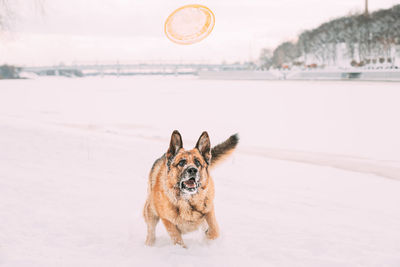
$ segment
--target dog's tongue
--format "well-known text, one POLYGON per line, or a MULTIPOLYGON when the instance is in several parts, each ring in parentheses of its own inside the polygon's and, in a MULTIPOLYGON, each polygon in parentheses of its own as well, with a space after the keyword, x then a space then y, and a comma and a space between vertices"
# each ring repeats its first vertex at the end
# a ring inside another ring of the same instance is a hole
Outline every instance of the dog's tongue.
POLYGON ((193 188, 197 186, 196 185, 194 179, 190 179, 184 182, 185 186, 189 188, 193 188))

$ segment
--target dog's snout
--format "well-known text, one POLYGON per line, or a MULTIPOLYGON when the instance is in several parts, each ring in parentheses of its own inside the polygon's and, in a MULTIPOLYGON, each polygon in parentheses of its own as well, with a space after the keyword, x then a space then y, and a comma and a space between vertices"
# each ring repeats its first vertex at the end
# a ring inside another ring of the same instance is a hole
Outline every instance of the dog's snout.
POLYGON ((188 167, 187 173, 190 175, 195 175, 196 174, 198 170, 196 168, 192 167, 190 167, 189 169, 188 167))

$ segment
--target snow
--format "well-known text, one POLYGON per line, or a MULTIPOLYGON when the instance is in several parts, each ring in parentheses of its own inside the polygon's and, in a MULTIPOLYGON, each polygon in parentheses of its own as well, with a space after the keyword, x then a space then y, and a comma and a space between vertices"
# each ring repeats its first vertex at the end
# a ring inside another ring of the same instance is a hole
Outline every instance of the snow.
POLYGON ((211 81, 199 80, 194 77, 116 77, 74 79, 58 78, 0 81, 0 265, 5 266, 305 266, 400 266, 400 164, 398 84, 374 82, 211 81), (183 236, 188 249, 173 246, 161 223, 157 228, 157 242, 154 248, 144 246, 146 228, 141 214, 147 191, 147 176, 153 161, 167 150, 170 135, 174 129, 180 130, 186 148, 191 148, 204 129, 209 132, 212 144, 223 141, 232 133, 239 132, 241 139, 238 151, 212 172, 216 186, 216 214, 223 235, 216 241, 206 241, 200 232, 183 236))

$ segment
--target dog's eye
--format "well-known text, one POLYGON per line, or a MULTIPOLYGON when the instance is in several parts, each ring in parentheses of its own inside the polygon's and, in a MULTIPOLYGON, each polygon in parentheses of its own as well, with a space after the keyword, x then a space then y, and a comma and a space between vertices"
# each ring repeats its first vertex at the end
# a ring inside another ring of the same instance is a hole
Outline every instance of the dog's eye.
POLYGON ((201 164, 199 160, 197 159, 194 160, 196 166, 199 167, 201 166, 201 164))
POLYGON ((182 167, 186 164, 186 160, 183 160, 179 161, 178 165, 182 167))

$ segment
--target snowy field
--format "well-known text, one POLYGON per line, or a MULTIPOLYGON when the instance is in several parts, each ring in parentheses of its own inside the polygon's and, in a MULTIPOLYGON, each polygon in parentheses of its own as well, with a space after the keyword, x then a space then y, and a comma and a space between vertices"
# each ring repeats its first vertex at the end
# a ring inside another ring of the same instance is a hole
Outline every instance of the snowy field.
POLYGON ((75 79, 59 78, 41 78, 34 80, 0 80, 0 266, 220 266, 350 266, 400 267, 400 83, 371 82, 209 81, 188 77, 116 77, 75 79), (222 234, 218 240, 209 242, 198 232, 183 236, 188 249, 173 246, 162 224, 158 225, 156 246, 151 248, 144 246, 146 227, 141 214, 146 195, 147 176, 154 160, 166 151, 171 133, 175 128, 181 131, 185 148, 191 148, 203 130, 209 131, 212 144, 217 144, 236 132, 240 133, 241 141, 235 154, 212 172, 216 186, 216 213, 222 234))

